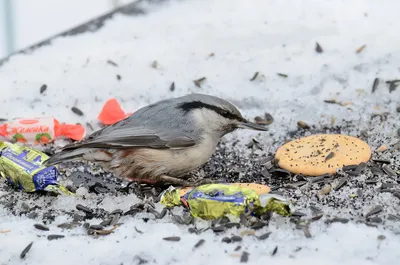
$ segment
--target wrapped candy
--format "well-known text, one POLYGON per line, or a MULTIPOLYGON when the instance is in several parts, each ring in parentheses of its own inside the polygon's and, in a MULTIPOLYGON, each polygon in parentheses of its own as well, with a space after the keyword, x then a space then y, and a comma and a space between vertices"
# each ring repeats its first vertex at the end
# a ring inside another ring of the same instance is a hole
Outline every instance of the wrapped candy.
POLYGON ((62 124, 57 120, 53 118, 45 118, 23 119, 18 118, 6 122, 0 125, 0 135, 7 140, 15 143, 16 142, 27 144, 46 144, 54 141, 57 137, 63 136, 73 140, 81 140, 84 138, 86 131, 82 125, 62 124))

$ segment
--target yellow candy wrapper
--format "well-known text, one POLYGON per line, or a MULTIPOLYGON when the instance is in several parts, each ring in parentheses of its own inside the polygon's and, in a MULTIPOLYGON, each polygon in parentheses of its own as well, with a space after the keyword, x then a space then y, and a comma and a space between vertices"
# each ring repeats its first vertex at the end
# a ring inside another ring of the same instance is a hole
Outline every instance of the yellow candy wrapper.
POLYGON ((58 183, 59 172, 56 166, 46 167, 42 165, 49 157, 45 154, 37 150, 25 146, 21 146, 17 144, 13 144, 6 142, 0 141, 0 175, 10 184, 16 188, 18 188, 27 192, 33 192, 42 190, 45 191, 49 191, 61 194, 71 195, 75 195, 58 183))
POLYGON ((160 202, 168 207, 178 206, 182 205, 188 208, 192 216, 204 219, 215 219, 228 214, 239 216, 243 213, 255 215, 261 215, 267 212, 271 211, 283 216, 290 216, 290 210, 288 202, 281 196, 270 194, 268 192, 257 194, 257 191, 244 185, 216 184, 207 184, 187 190, 176 189, 172 187, 166 190, 162 195, 160 202))

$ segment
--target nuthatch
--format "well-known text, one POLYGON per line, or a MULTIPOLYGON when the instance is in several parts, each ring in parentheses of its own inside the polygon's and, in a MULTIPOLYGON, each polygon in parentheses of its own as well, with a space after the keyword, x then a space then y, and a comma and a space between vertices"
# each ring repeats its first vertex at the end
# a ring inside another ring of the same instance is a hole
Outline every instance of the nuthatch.
POLYGON ((112 125, 103 128, 93 133, 84 140, 67 146, 46 161, 46 165, 53 165, 65 161, 78 159, 95 162, 104 169, 123 179, 145 183, 153 183, 160 182, 186 186, 194 185, 184 179, 185 175, 191 171, 205 164, 214 152, 218 143, 223 136, 239 128, 267 131, 267 128, 251 122, 245 119, 237 108, 227 101, 217 97, 201 94, 190 94, 185 96, 163 100, 139 109, 130 116, 112 125))

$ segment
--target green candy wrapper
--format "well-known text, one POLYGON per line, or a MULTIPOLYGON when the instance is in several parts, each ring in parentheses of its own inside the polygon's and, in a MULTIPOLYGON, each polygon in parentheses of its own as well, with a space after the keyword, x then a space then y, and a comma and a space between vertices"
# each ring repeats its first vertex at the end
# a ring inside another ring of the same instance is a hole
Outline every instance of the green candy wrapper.
POLYGON ((172 187, 166 190, 162 195, 160 202, 168 207, 178 206, 183 205, 188 208, 192 216, 204 219, 215 219, 228 214, 239 216, 243 213, 255 215, 261 215, 267 212, 271 211, 283 216, 291 216, 288 202, 282 197, 277 195, 266 193, 258 195, 255 191, 249 188, 230 185, 228 184, 206 184, 192 189, 182 195, 182 189, 176 189, 172 187))
POLYGON ((75 195, 58 183, 59 170, 55 166, 47 167, 42 165, 49 157, 45 154, 37 150, 27 147, 0 141, 0 175, 10 184, 16 188, 18 188, 27 192, 33 192, 42 190, 54 192, 60 194, 75 195))

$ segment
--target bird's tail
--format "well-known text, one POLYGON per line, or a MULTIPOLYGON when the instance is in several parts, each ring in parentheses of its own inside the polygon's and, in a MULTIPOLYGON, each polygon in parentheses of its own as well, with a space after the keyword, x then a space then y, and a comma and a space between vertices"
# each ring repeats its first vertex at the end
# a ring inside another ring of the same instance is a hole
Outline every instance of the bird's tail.
POLYGON ((67 150, 62 150, 61 152, 57 153, 52 156, 47 160, 44 163, 44 165, 49 166, 61 163, 62 162, 64 162, 78 159, 82 158, 83 155, 89 151, 87 148, 77 148, 79 149, 67 150))

